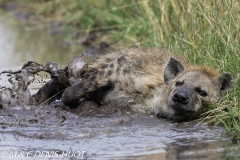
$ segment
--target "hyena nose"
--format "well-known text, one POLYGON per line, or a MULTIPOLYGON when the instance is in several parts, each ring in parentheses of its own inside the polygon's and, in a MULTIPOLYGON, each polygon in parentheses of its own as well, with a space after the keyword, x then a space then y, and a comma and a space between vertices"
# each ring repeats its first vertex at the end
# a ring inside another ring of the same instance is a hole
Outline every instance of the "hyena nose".
POLYGON ((172 99, 174 102, 178 102, 183 104, 187 104, 189 101, 189 97, 185 94, 187 93, 181 92, 177 92, 179 93, 175 93, 172 99))

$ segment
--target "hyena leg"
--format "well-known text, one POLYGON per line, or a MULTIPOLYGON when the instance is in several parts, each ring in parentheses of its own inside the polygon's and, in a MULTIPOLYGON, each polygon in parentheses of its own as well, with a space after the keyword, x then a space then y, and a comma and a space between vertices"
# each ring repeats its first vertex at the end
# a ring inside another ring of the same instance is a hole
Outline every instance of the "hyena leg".
POLYGON ((80 99, 85 97, 86 95, 87 94, 100 88, 101 87, 113 84, 116 78, 116 74, 114 71, 114 65, 112 65, 113 62, 110 63, 103 66, 95 72, 90 75, 89 74, 87 78, 83 78, 83 80, 79 83, 76 85, 71 86, 65 89, 65 90, 62 96, 62 101, 64 104, 65 105, 70 106, 74 106, 78 103, 80 99))

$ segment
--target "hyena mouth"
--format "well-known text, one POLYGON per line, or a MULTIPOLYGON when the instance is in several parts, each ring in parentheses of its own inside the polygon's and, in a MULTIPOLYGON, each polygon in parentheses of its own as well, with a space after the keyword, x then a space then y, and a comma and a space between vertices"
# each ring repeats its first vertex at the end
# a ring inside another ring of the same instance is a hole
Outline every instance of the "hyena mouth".
POLYGON ((184 108, 184 107, 179 104, 173 104, 175 105, 171 105, 171 107, 175 112, 179 114, 190 115, 196 114, 197 112, 193 110, 189 110, 184 108))

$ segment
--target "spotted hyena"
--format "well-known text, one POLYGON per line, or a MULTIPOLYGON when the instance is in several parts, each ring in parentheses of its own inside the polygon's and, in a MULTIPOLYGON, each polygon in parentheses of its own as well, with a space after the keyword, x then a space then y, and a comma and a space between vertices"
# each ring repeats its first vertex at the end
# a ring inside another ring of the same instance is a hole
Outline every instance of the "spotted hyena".
POLYGON ((129 107, 134 111, 142 113, 147 113, 167 118, 179 120, 188 118, 196 114, 204 107, 213 102, 216 102, 230 90, 233 82, 233 78, 228 72, 221 75, 214 69, 204 66, 197 67, 189 64, 175 55, 165 50, 161 50, 152 48, 134 48, 115 52, 102 56, 84 66, 80 73, 81 75, 81 81, 77 84, 67 88, 62 95, 62 100, 65 105, 70 106, 75 106, 82 98, 86 97, 90 98, 96 102, 104 104, 109 104, 113 106, 124 107, 129 107))

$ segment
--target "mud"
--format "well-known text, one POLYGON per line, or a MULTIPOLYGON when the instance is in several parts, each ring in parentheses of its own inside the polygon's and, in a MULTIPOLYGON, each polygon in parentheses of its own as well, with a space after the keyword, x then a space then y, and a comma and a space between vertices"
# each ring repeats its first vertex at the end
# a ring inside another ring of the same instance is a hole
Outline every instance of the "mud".
POLYGON ((47 62, 46 65, 42 65, 33 61, 29 61, 23 65, 22 69, 15 71, 4 71, 0 74, 7 74, 8 77, 10 77, 8 80, 12 86, 9 88, 1 87, 2 91, 0 91, 0 105, 5 109, 9 109, 10 107, 19 105, 22 106, 38 105, 46 101, 50 102, 56 100, 58 96, 59 92, 64 91, 64 89, 72 84, 74 84, 77 79, 78 73, 81 69, 85 63, 81 57, 78 57, 71 62, 67 68, 63 69, 59 69, 57 64, 54 62, 47 62), (46 83, 42 88, 40 88, 38 92, 32 96, 27 88, 35 79, 35 75, 42 71, 49 73, 52 79, 46 83))
POLYGON ((146 115, 135 114, 125 109, 119 109, 107 106, 98 107, 90 102, 85 102, 86 104, 79 110, 73 110, 69 112, 60 108, 55 108, 53 105, 33 107, 27 110, 15 108, 9 111, 3 110, 0 111, 1 123, 1 147, 0 152, 7 150, 40 151, 59 151, 59 157, 63 152, 70 151, 86 151, 85 158, 112 159, 127 159, 131 158, 142 159, 154 158, 157 159, 219 159, 228 157, 227 150, 227 146, 231 146, 236 150, 237 146, 232 145, 228 138, 224 137, 225 131, 222 127, 199 125, 193 122, 187 123, 174 123, 146 115))

